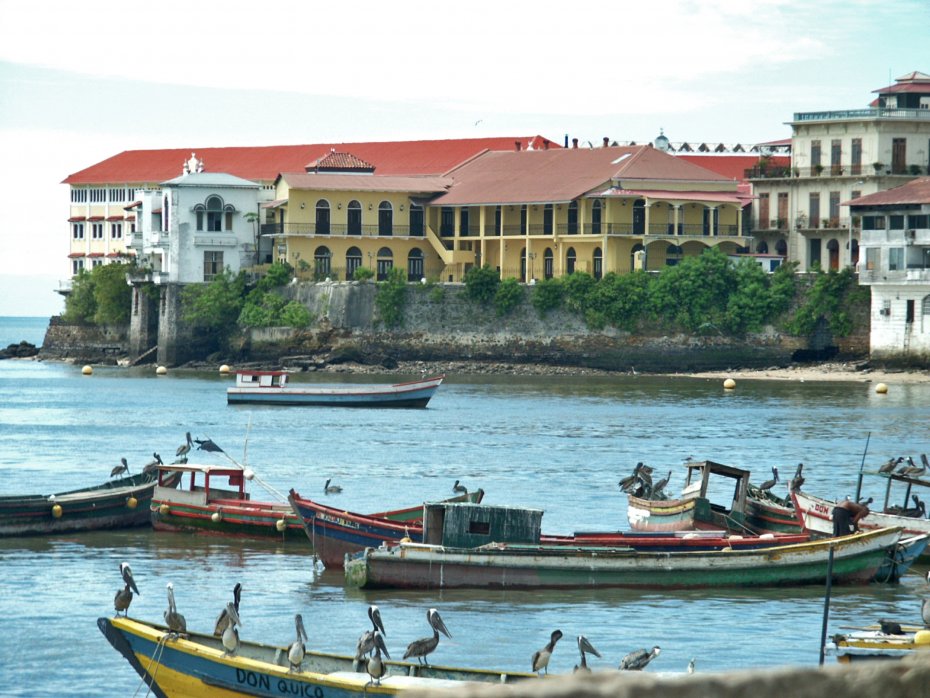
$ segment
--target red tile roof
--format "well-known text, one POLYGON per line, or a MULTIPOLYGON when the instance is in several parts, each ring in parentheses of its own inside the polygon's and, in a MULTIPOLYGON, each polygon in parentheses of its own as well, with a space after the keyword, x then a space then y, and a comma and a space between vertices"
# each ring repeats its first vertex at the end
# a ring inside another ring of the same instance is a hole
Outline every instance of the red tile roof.
POLYGON ((346 152, 337 152, 334 147, 330 152, 317 159, 306 166, 306 171, 348 171, 371 172, 375 169, 374 165, 364 161, 350 153, 346 152))
MULTIPOLYGON (((745 171, 751 169, 757 165, 762 157, 758 153, 743 155, 715 155, 681 154, 677 157, 705 168, 731 179, 741 181, 745 179, 745 171)), ((791 167, 791 157, 774 155, 767 158, 770 166, 779 167, 791 167)))
POLYGON ((68 219, 68 222, 81 222, 86 220, 86 216, 76 216, 68 219))
MULTIPOLYGON (((273 181, 280 172, 301 172, 310 163, 335 149, 348 152, 374 165, 378 174, 425 175, 443 173, 484 150, 513 150, 516 140, 525 149, 530 142, 536 147, 548 140, 538 136, 461 139, 265 146, 206 148, 185 148, 125 151, 68 176, 62 183, 76 185, 119 183, 158 183, 180 176, 184 162, 194 153, 203 161, 206 172, 223 172, 247 179, 273 181)), ((554 149, 559 147, 555 142, 548 141, 554 149)))
POLYGON ((680 181, 710 183, 720 182, 723 191, 733 189, 731 181, 709 170, 648 146, 627 146, 589 149, 560 149, 513 152, 486 152, 447 174, 456 181, 451 190, 430 203, 434 205, 473 205, 495 203, 554 203, 570 201, 613 180, 622 180, 623 186, 642 187, 645 183, 655 187, 657 181, 680 181))
POLYGON ((840 205, 863 206, 887 206, 913 204, 920 204, 925 205, 930 204, 930 177, 923 177, 911 181, 901 186, 864 196, 850 201, 844 202, 840 205))

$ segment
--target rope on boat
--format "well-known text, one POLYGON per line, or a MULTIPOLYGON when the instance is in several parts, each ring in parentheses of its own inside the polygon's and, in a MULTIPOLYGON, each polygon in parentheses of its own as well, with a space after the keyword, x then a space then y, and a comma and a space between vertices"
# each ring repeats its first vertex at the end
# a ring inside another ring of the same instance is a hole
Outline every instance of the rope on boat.
POLYGON ((141 688, 142 684, 146 684, 147 690, 144 696, 148 696, 151 692, 153 686, 156 682, 156 677, 161 664, 160 659, 170 633, 164 633, 157 643, 155 651, 153 652, 148 665, 145 669, 146 674, 151 675, 151 684, 146 680, 145 676, 142 677, 139 685, 133 695, 136 696, 141 688), (154 663, 156 666, 155 673, 151 674, 151 669, 154 663))

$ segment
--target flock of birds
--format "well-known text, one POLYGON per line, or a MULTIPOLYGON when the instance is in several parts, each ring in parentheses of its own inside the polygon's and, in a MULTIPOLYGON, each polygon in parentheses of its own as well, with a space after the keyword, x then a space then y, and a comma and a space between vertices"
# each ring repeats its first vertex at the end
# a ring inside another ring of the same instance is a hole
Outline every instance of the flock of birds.
POLYGON ((927 474, 930 469, 930 460, 926 454, 920 454, 921 465, 917 465, 911 456, 891 458, 879 468, 879 473, 884 474, 895 474, 915 478, 919 478, 927 474))
MULTIPOLYGON (((354 667, 357 672, 365 671, 370 676, 369 685, 378 685, 389 669, 383 660, 391 658, 384 639, 387 635, 378 605, 369 605, 368 614, 372 627, 362 633, 357 642, 354 655, 354 667)), ((239 628, 242 624, 239 614, 242 586, 238 582, 233 589, 233 600, 227 603, 215 622, 213 635, 221 639, 225 657, 235 655, 241 647, 239 628)), ((430 608, 425 615, 433 634, 409 643, 403 655, 404 660, 416 659, 420 665, 429 666, 428 658, 438 647, 441 634, 451 639, 451 634, 436 608, 430 608)), ((307 653, 308 636, 300 613, 295 615, 295 640, 287 647, 287 660, 290 672, 300 672, 307 653)), ((124 586, 115 594, 114 605, 117 617, 122 613, 126 617, 134 595, 141 595, 129 564, 123 561, 119 567, 124 586)), ((187 632, 186 618, 178 612, 172 582, 166 584, 168 606, 163 614, 170 638, 176 639, 187 632)), ((658 645, 648 650, 644 648, 632 651, 621 659, 617 669, 626 671, 643 670, 662 651, 658 645)), ((554 630, 545 646, 533 653, 531 660, 532 671, 538 674, 548 673, 548 665, 557 643, 563 636, 562 630, 554 630)), ((590 672, 587 662, 587 655, 602 656, 584 635, 578 635, 577 644, 581 662, 573 668, 575 672, 590 672)), ((694 673, 695 659, 691 659, 687 673, 694 673)), ((924 615, 930 614, 930 601, 925 601, 924 615)))

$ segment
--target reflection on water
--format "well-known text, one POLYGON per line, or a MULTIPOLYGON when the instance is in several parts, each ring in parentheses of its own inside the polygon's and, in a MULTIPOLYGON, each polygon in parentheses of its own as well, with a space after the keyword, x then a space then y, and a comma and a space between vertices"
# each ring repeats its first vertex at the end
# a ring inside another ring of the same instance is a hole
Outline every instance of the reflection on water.
MULTIPOLYGON (((741 381, 734 392, 724 392, 719 381, 638 376, 599 377, 450 377, 426 410, 251 409, 226 407, 224 389, 231 381, 216 375, 174 372, 156 379, 149 370, 97 369, 89 379, 76 367, 28 362, 0 362, 0 494, 61 491, 104 479, 122 456, 136 469, 158 452, 168 461, 188 430, 196 437, 213 439, 238 461, 246 460, 274 490, 323 499, 323 483, 331 476, 345 491, 328 501, 349 510, 374 511, 449 496, 455 479, 487 491, 487 503, 524 505, 545 509, 544 529, 553 533, 626 528, 626 502, 616 485, 641 460, 672 476, 671 491, 682 486, 686 456, 750 468, 757 484, 777 465, 783 477, 804 461, 808 491, 834 497, 853 492, 868 433, 872 433, 865 468, 874 468, 892 455, 927 453, 926 425, 930 419, 930 386, 892 386, 888 396, 876 396, 868 384, 741 381)), ((568 638, 584 633, 605 656, 594 667, 611 667, 629 650, 658 643, 664 649, 655 671, 682 671, 693 656, 700 670, 817 662, 823 589, 722 590, 662 592, 599 590, 516 592, 366 592, 343 589, 341 574, 315 568, 313 556, 301 546, 224 540, 138 530, 0 541, 1 618, 0 657, 16 657, 28 646, 30 660, 0 674, 0 694, 130 695, 139 680, 96 630, 95 617, 112 613, 121 560, 130 561, 142 594, 132 602, 131 614, 158 621, 166 607, 165 583, 173 581, 179 608, 192 628, 209 629, 237 581, 242 581, 243 637, 286 645, 291 640, 294 612, 302 612, 314 648, 350 652, 367 624, 366 604, 378 603, 385 621, 389 650, 402 654, 407 642, 427 634, 426 609, 439 607, 454 639, 441 639, 436 662, 528 671, 530 656, 558 626, 568 638)), ((874 622, 881 616, 914 622, 919 618, 919 594, 930 592, 916 573, 899 585, 833 589, 831 629, 874 622)), ((578 661, 573 643, 562 640, 552 660, 553 671, 568 671, 578 661)), ((389 381, 394 377, 301 376, 306 382, 389 381)), ((884 489, 866 477, 865 493, 879 497, 884 489)), ((197 453, 197 461, 222 462, 220 455, 197 453)), ((253 484, 254 498, 273 496, 253 484)))

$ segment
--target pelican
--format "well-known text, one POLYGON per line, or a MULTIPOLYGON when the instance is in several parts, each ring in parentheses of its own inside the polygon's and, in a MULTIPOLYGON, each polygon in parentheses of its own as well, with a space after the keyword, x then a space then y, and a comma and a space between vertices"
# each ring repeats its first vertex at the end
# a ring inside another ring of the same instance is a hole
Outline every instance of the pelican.
POLYGON ((226 609, 226 613, 228 617, 228 622, 222 634, 222 643, 225 650, 225 655, 234 654, 238 651, 240 643, 238 630, 236 626, 241 624, 236 608, 233 602, 228 602, 226 609))
MULTIPOLYGON (((544 670, 548 673, 547 667, 552 653, 558 641, 564 634, 558 629, 551 633, 550 640, 543 648, 535 652, 532 656, 531 665, 534 672, 538 673, 544 670)), ((579 647, 580 645, 580 637, 579 639, 579 647)))
POLYGON ((452 490, 457 493, 465 494, 467 493, 467 489, 464 485, 460 484, 460 480, 455 480, 452 490))
POLYGON ((382 621, 379 608, 375 605, 370 605, 368 609, 368 614, 373 626, 371 630, 366 630, 358 639, 355 656, 356 662, 360 663, 366 654, 371 654, 375 646, 375 634, 379 632, 383 635, 386 635, 382 621))
POLYGON ((803 463, 798 463, 795 474, 789 484, 789 491, 794 492, 800 490, 805 481, 802 472, 804 465, 803 463))
POLYGON ((651 650, 641 649, 631 652, 624 657, 621 661, 618 668, 621 670, 641 670, 646 667, 650 661, 660 654, 661 650, 660 646, 654 646, 651 650))
POLYGON ((652 489, 652 493, 653 497, 654 497, 662 493, 662 492, 669 482, 672 473, 671 469, 668 474, 665 478, 661 479, 654 485, 652 489))
POLYGON ((899 473, 906 476, 913 477, 924 474, 927 468, 923 464, 918 466, 911 457, 907 457, 908 466, 903 469, 899 473))
POLYGON ((128 463, 125 457, 120 458, 120 464, 112 468, 110 475, 111 478, 121 475, 125 473, 128 474, 128 463))
POLYGON ((125 584, 124 588, 118 591, 115 596, 114 605, 117 615, 122 611, 124 615, 128 615, 128 609, 131 603, 133 596, 133 592, 137 595, 141 595, 134 580, 129 563, 123 562, 120 565, 120 572, 125 584))
POLYGON ((576 672, 590 672, 586 662, 586 652, 593 654, 598 657, 602 656, 590 643, 585 636, 579 635, 577 638, 577 644, 581 656, 580 665, 576 665, 573 670, 576 672))
POLYGON ((337 494, 342 492, 342 487, 337 485, 331 485, 331 478, 326 480, 324 487, 324 492, 328 495, 333 494, 337 494))
MULTIPOLYGON (((930 598, 926 598, 922 600, 921 612, 921 616, 925 627, 930 628, 930 598)), ((926 578, 929 585, 930 583, 930 572, 928 572, 926 578)))
POLYGON ((427 618, 428 622, 433 629, 433 636, 413 641, 408 646, 403 658, 406 659, 416 657, 419 663, 428 665, 427 656, 437 648, 439 641, 439 633, 441 632, 451 639, 451 635, 444 624, 436 608, 430 608, 427 613, 427 618))
POLYGON ((182 445, 177 448, 176 453, 176 457, 181 458, 186 457, 191 449, 193 444, 190 432, 186 432, 186 441, 182 445))
POLYGON ((779 482, 779 478, 777 468, 773 466, 772 470, 773 474, 773 478, 764 482, 760 486, 759 484, 759 489, 765 491, 770 490, 776 484, 779 482))
POLYGON ((154 471, 161 465, 163 465, 163 462, 159 454, 156 451, 153 455, 153 460, 146 464, 145 465, 142 470, 143 474, 148 474, 154 471))
POLYGON ((166 584, 168 600, 168 608, 164 613, 165 622, 169 629, 176 635, 186 632, 186 621, 183 615, 177 612, 173 588, 173 583, 169 582, 166 584))
POLYGON ((380 686, 380 680, 387 672, 387 668, 384 664, 381 658, 382 652, 387 659, 390 659, 381 631, 376 630, 373 634, 373 642, 374 654, 368 659, 366 669, 371 679, 367 685, 374 683, 380 686))
MULTIPOLYGON (((229 623, 230 619, 227 608, 222 610, 216 621, 214 630, 213 632, 214 636, 222 637, 229 623)), ((234 600, 233 605, 237 613, 239 608, 242 587, 241 583, 236 583, 233 590, 234 600)))
POLYGON ((299 613, 295 615, 296 640, 290 646, 288 652, 288 659, 290 666, 290 671, 301 671, 301 665, 306 652, 306 648, 305 644, 308 639, 303 623, 302 617, 299 613))
POLYGON ((889 473, 893 471, 899 463, 900 463, 904 460, 902 456, 897 458, 891 457, 889 461, 882 465, 879 469, 879 473, 889 473))

